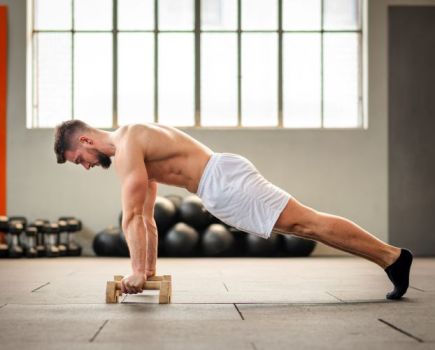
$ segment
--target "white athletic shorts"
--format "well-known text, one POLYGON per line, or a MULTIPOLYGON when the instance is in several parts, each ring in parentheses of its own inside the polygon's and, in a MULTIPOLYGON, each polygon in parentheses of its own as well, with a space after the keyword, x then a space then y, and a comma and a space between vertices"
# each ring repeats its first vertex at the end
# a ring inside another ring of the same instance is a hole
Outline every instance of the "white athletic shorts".
POLYGON ((278 218, 291 197, 288 193, 266 180, 249 160, 239 155, 230 153, 214 153, 207 163, 199 183, 197 194, 202 200, 204 206, 209 212, 227 224, 240 230, 258 235, 266 239, 269 237, 278 218))

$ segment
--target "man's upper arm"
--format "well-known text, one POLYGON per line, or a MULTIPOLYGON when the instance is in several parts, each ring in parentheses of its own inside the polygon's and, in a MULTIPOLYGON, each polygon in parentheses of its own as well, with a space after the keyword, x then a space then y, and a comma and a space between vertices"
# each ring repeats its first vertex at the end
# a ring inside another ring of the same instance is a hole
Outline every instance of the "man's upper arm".
POLYGON ((146 200, 148 184, 148 176, 144 161, 143 153, 139 146, 133 144, 124 147, 118 157, 117 166, 118 171, 121 181, 122 211, 123 211, 123 226, 136 215, 143 215, 143 208, 146 200))

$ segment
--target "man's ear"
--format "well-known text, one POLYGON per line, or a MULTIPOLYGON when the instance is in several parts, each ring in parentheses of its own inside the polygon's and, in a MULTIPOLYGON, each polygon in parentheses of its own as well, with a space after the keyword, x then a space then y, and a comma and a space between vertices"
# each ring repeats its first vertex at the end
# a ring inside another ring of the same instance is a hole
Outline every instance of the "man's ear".
POLYGON ((91 139, 86 136, 80 136, 79 141, 82 144, 87 144, 92 145, 94 143, 92 139, 91 139))

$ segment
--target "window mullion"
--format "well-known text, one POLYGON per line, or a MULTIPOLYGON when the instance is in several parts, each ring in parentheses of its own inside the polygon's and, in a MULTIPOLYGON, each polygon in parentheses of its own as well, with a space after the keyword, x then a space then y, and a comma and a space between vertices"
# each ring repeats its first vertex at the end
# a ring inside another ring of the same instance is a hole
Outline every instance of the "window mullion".
POLYGON ((236 0, 238 1, 237 10, 237 17, 238 15, 237 22, 237 91, 238 97, 237 95, 238 100, 237 105, 238 110, 237 115, 238 120, 237 122, 237 126, 240 127, 242 126, 242 95, 241 87, 242 89, 241 80, 241 53, 242 55, 241 48, 241 13, 242 9, 241 0, 236 0))
POLYGON ((158 15, 158 0, 154 0, 154 56, 154 122, 158 122, 159 120, 158 115, 159 111, 158 100, 158 90, 159 86, 158 81, 158 32, 159 28, 158 15))
POLYGON ((118 33, 117 20, 118 12, 117 14, 118 8, 118 0, 113 0, 113 16, 112 14, 113 21, 112 26, 113 30, 112 31, 112 42, 113 60, 112 65, 113 63, 113 70, 112 102, 112 108, 113 112, 112 117, 112 128, 118 128, 118 97, 117 99, 118 93, 118 33))
POLYGON ((282 49, 283 42, 282 19, 282 0, 278 0, 278 127, 283 127, 283 56, 283 47, 282 49))
POLYGON ((321 43, 320 52, 320 61, 321 59, 320 66, 320 86, 321 92, 320 90, 321 97, 320 106, 321 124, 320 128, 324 128, 324 0, 321 0, 321 30, 320 34, 321 38, 320 43, 321 43))
POLYGON ((74 108, 75 102, 75 98, 74 94, 75 84, 74 76, 75 72, 75 64, 74 60, 75 48, 75 17, 74 10, 75 0, 71 0, 71 14, 72 18, 71 37, 71 119, 75 119, 75 112, 74 108))
POLYGON ((200 127, 201 123, 201 95, 200 91, 201 87, 201 81, 200 77, 201 71, 200 61, 201 55, 201 39, 200 35, 201 15, 201 0, 195 0, 195 28, 194 26, 195 34, 194 32, 195 40, 195 63, 195 82, 194 86, 195 92, 194 91, 195 99, 195 118, 194 123, 195 127, 200 127))

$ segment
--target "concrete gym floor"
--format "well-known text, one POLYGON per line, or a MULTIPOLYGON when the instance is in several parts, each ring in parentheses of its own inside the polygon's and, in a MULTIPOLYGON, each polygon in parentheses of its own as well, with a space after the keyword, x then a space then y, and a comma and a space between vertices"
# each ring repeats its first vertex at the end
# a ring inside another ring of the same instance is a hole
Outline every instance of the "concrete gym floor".
POLYGON ((257 350, 314 348, 349 349, 435 349, 435 259, 423 258, 415 259, 412 271, 411 287, 403 301, 387 301, 384 296, 391 286, 384 272, 375 265, 363 259, 352 257, 322 257, 275 259, 158 259, 158 274, 171 274, 173 279, 173 303, 168 305, 156 305, 157 291, 147 291, 142 295, 126 296, 121 304, 105 304, 105 282, 115 274, 127 274, 129 270, 129 259, 89 258, 26 259, 1 261, 0 318, 0 349, 121 349, 244 349, 257 350))

